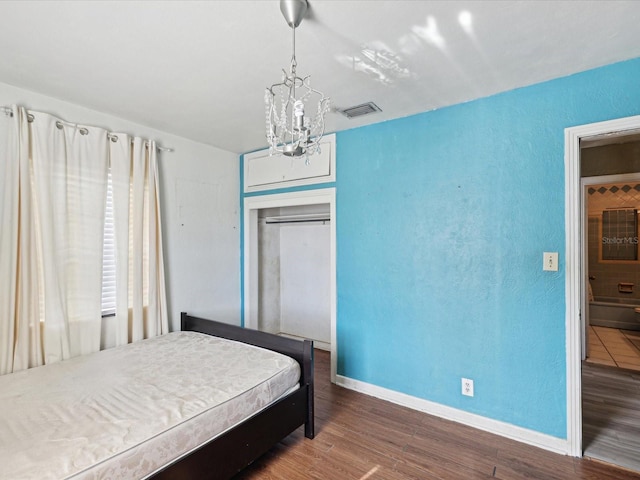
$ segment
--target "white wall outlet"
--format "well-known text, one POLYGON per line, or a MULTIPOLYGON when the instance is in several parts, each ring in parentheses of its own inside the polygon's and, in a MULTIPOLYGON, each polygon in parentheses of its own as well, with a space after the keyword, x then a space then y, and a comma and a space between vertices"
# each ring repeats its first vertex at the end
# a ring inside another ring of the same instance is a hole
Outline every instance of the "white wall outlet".
POLYGON ((462 395, 473 397, 474 395, 474 382, 472 379, 462 378, 461 381, 462 391, 462 395))
POLYGON ((558 271, 558 252, 543 252, 543 271, 558 271))

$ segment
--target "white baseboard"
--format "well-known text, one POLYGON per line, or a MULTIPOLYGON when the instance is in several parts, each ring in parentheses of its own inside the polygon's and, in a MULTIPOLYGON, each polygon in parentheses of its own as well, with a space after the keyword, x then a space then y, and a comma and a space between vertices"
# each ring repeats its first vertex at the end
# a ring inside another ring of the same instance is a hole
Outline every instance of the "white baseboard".
POLYGON ((569 454, 569 445, 567 440, 538 432, 457 409, 381 387, 339 375, 336 375, 336 383, 340 386, 416 410, 492 433, 543 449, 565 455, 569 454))
MULTIPOLYGON (((313 340, 314 344, 314 348, 326 351, 331 351, 331 344, 317 340, 313 340)), ((281 332, 280 331, 277 335, 284 337, 293 339, 298 340, 303 340, 307 338, 303 337, 302 337, 294 335, 281 332)))

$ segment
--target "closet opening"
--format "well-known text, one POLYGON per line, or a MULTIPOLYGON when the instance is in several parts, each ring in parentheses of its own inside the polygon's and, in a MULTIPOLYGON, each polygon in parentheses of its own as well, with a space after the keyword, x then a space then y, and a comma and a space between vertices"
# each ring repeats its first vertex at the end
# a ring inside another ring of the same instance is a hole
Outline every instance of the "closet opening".
POLYGON ((304 338, 313 340, 316 348, 330 351, 331 341, 330 260, 330 220, 329 204, 316 204, 262 209, 258 211, 258 329, 267 332, 300 339, 304 338))
POLYGON ((331 352, 331 381, 335 382, 337 360, 336 321, 336 217, 335 187, 278 194, 252 196, 244 198, 243 272, 244 276, 243 313, 244 326, 292 338, 307 338, 313 340, 316 348, 331 352))

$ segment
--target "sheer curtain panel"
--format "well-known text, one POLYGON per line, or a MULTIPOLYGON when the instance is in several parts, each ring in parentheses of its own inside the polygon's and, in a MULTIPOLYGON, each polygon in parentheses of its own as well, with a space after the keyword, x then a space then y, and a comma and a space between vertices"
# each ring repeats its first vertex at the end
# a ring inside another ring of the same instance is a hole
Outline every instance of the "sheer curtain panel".
POLYGON ((154 143, 120 134, 116 136, 101 128, 71 124, 44 113, 12 106, 13 116, 6 119, 3 138, 6 148, 0 167, 0 222, 0 353, 0 374, 7 373, 96 351, 100 349, 168 332, 157 182, 156 148, 154 143), (107 183, 110 167, 113 181, 114 221, 116 241, 116 316, 103 318, 101 308, 103 245, 107 183))
POLYGON ((103 348, 120 345, 169 332, 164 276, 158 181, 157 149, 154 142, 118 133, 111 136, 110 149, 110 159, 112 183, 116 265, 116 317, 107 317, 104 322, 102 344, 103 348))
POLYGON ((51 115, 32 111, 33 120, 30 124, 32 179, 36 213, 38 259, 42 270, 43 296, 43 343, 45 364, 79 355, 98 351, 100 347, 102 268, 102 246, 108 165, 107 144, 107 131, 94 127, 80 127, 63 123, 51 115))
POLYGON ((11 117, 2 118, 3 157, 0 161, 0 326, 0 375, 40 365, 44 363, 41 339, 40 321, 41 317, 39 270, 36 253, 36 236, 30 177, 29 142, 29 130, 25 109, 13 107, 11 117))

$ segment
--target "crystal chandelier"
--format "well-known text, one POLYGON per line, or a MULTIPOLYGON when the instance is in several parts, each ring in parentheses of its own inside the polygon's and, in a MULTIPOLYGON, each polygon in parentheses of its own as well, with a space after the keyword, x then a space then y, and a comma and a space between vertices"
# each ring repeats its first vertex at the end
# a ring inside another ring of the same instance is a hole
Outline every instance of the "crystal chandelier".
POLYGON ((325 126, 324 117, 330 107, 330 99, 310 86, 310 76, 300 77, 296 71, 297 64, 295 53, 295 30, 301 22, 307 10, 307 0, 281 0, 280 8, 283 15, 293 32, 293 52, 289 72, 283 69, 283 77, 281 82, 274 84, 265 90, 266 134, 270 148, 270 155, 279 154, 295 157, 312 155, 320 150, 319 144, 324 132, 325 126), (312 119, 308 114, 308 106, 314 105, 317 99, 317 105, 315 114, 312 119))

